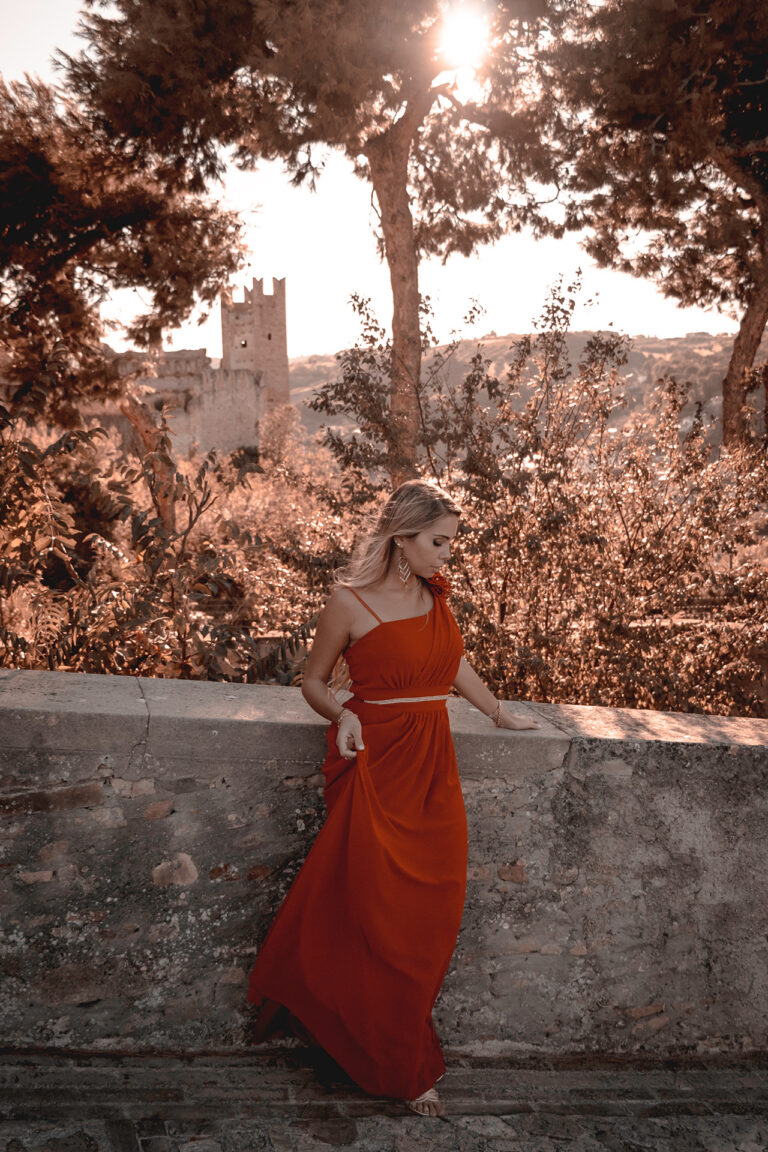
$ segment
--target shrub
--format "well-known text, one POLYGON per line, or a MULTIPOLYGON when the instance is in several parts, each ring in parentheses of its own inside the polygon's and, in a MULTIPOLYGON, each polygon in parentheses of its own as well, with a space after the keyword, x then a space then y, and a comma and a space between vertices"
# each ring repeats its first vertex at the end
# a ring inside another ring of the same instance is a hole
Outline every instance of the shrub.
MULTIPOLYGON (((349 542, 340 524, 302 485, 303 471, 311 466, 306 456, 298 470, 276 464, 258 473, 210 453, 201 462, 173 460, 168 426, 161 424, 154 452, 132 462, 115 439, 96 429, 82 429, 58 438, 37 433, 1 408, 0 453, 4 499, 0 525, 0 582, 0 666, 223 680, 293 679, 295 654, 306 643, 333 564, 349 542), (168 488, 174 516, 163 518, 155 487, 161 481, 168 488)), ((296 437, 295 418, 287 422, 296 437)))
MULTIPOLYGON (((507 371, 496 377, 479 346, 467 373, 455 373, 456 344, 436 350, 425 324, 426 367, 419 397, 422 415, 421 468, 456 495, 465 509, 453 563, 454 605, 470 660, 495 692, 511 698, 759 716, 768 715, 768 567, 765 544, 768 462, 758 447, 718 455, 710 444, 701 405, 681 432, 687 389, 668 377, 656 386, 646 407, 626 415, 620 371, 629 345, 615 333, 593 335, 574 366, 569 360, 566 340, 578 288, 556 286, 532 335, 514 345, 507 371)), ((294 409, 278 410, 268 420, 259 464, 209 453, 201 462, 173 460, 168 428, 161 422, 152 451, 133 461, 98 428, 42 437, 0 409, 0 474, 4 490, 0 523, 0 665, 222 680, 295 682, 315 617, 325 598, 334 567, 348 554, 368 512, 385 490, 390 347, 364 300, 357 303, 365 326, 359 346, 341 356, 338 379, 322 388, 312 406, 334 419, 320 447, 303 432, 294 409), (173 502, 173 517, 160 515, 159 476, 173 502)))
MULTIPOLYGON (((434 359, 421 390, 423 468, 458 497, 465 511, 454 564, 455 606, 470 659, 494 690, 507 696, 545 701, 758 715, 767 715, 768 566, 748 553, 757 545, 768 499, 768 461, 757 447, 714 457, 700 405, 685 435, 680 432, 680 415, 688 390, 667 377, 653 390, 648 407, 615 427, 624 402, 620 369, 627 357, 628 340, 614 333, 594 335, 574 368, 569 361, 566 339, 579 285, 557 285, 533 333, 515 345, 506 375, 495 378, 480 347, 460 385, 448 385, 446 367, 456 345, 434 359)), ((317 401, 325 410, 357 419, 359 432, 327 434, 326 443, 346 472, 353 475, 381 465, 363 432, 387 417, 383 406, 389 349, 367 317, 364 347, 343 359, 342 385, 328 385, 317 401)))

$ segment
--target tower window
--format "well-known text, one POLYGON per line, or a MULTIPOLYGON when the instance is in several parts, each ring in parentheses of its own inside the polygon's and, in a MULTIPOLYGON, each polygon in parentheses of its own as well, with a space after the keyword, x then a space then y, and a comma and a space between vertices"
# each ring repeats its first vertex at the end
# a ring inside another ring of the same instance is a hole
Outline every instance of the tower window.
POLYGON ((272 337, 271 333, 268 333, 267 338, 267 339, 271 341, 272 337))
POLYGON ((247 339, 241 339, 240 344, 241 348, 246 348, 247 346, 247 339))

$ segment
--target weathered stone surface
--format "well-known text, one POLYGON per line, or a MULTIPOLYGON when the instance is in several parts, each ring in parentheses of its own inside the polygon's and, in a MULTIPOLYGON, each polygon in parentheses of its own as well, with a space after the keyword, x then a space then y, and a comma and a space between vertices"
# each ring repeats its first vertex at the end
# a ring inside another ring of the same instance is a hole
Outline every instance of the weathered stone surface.
MULTIPOLYGON (((765 1045, 768 992, 763 941, 768 923, 760 892, 768 877, 768 860, 745 827, 768 829, 767 749, 753 742, 760 733, 752 724, 742 742, 730 717, 703 726, 696 716, 692 738, 680 743, 662 739, 663 731, 680 734, 681 718, 643 727, 653 739, 609 739, 574 736, 565 766, 540 780, 529 779, 514 793, 501 778, 466 791, 472 829, 470 875, 482 876, 483 863, 503 846, 524 858, 531 883, 519 888, 492 880, 473 886, 472 898, 484 907, 480 920, 466 915, 461 944, 489 959, 500 1016, 492 1045, 478 1038, 488 1052, 515 1051, 536 1031, 542 1047, 578 1049, 723 1049, 765 1045), (624 1009, 660 1002, 665 1011, 635 1025, 624 1009), (529 963, 535 956, 559 958, 557 966, 530 974, 529 963), (751 1007, 747 987, 758 991, 751 1007)), ((454 1000, 442 998, 437 1018, 455 1043, 473 1010, 469 1000, 457 1027, 454 1000)), ((575 708, 567 715, 574 730, 581 713, 575 708)), ((454 996, 463 999, 460 982, 454 996)))
POLYGON ((128 677, 39 671, 33 673, 23 672, 0 679, 0 745, 4 750, 21 749, 30 751, 51 750, 60 753, 66 750, 98 750, 108 754, 113 746, 123 750, 141 742, 146 734, 148 716, 139 681, 128 677))
POLYGON ((491 726, 487 717, 461 699, 449 699, 448 705, 454 736, 454 741, 463 779, 470 780, 497 777, 513 777, 517 780, 523 779, 532 773, 537 776, 560 767, 569 750, 570 740, 559 728, 537 712, 534 705, 522 702, 512 703, 509 710, 520 716, 529 716, 540 723, 541 728, 517 731, 496 729, 491 726))
POLYGON ((143 809, 141 815, 146 820, 152 820, 161 819, 171 814, 174 809, 173 806, 174 802, 171 798, 150 803, 147 807, 143 809))
POLYGON ((183 851, 175 854, 172 860, 163 862, 152 869, 152 879, 154 884, 163 887, 170 885, 188 886, 193 884, 198 880, 199 872, 190 856, 183 851))
POLYGON ((6 793, 0 797, 0 816, 9 816, 74 808, 88 807, 100 803, 103 795, 103 788, 100 782, 94 782, 51 788, 45 791, 35 790, 6 793))
MULTIPOLYGON (((560 728, 569 735, 600 740, 615 740, 656 741, 675 744, 699 743, 739 748, 745 746, 767 747, 768 743, 768 720, 687 713, 676 713, 642 709, 613 708, 596 706, 533 703, 528 706, 550 723, 560 728)), ((614 759, 624 760, 620 751, 614 759)), ((612 757, 606 755, 605 760, 612 761, 612 757)))
MULTIPOLYGON (((361 1152, 424 1152, 433 1148, 443 1152, 683 1152, 764 1152, 768 1132, 762 1115, 672 1115, 662 1118, 620 1114, 608 1116, 564 1116, 451 1114, 437 1121, 409 1115, 363 1115, 354 1120, 355 1138, 351 1146, 361 1152)), ((214 1144, 223 1152, 325 1152, 337 1142, 337 1133, 351 1132, 352 1125, 322 1128, 322 1136, 315 1135, 317 1121, 307 1118, 233 1118, 223 1108, 212 1127, 215 1135, 185 1140, 184 1135, 140 1137, 140 1123, 125 1122, 136 1131, 136 1144, 129 1152, 181 1152, 184 1147, 200 1152, 202 1144, 214 1144)), ((46 1142, 52 1126, 33 1121, 0 1127, 0 1148, 5 1152, 52 1152, 46 1142)), ((87 1125, 97 1141, 94 1152, 125 1152, 125 1146, 114 1143, 114 1129, 108 1134, 105 1126, 94 1120, 87 1125)), ((74 1121, 56 1126, 61 1139, 76 1138, 85 1126, 74 1121)), ((82 1146, 72 1149, 59 1146, 53 1152, 83 1152, 82 1146)))
POLYGON ((171 680, 142 680, 142 687, 149 709, 148 752, 153 759, 189 761, 190 755, 195 761, 219 758, 229 762, 279 760, 317 765, 324 756, 323 739, 324 725, 296 689, 275 687, 265 691, 263 687, 245 684, 212 683, 171 680))
MULTIPOLYGON (((324 751, 324 727, 294 689, 117 678, 20 673, 0 678, 0 731, 9 732, 26 717, 46 731, 46 699, 65 753, 49 742, 43 752, 25 737, 3 752, 0 804, 6 804, 0 874, 0 1029, 5 1045, 98 1047, 104 1051, 242 1049, 248 1045, 247 973, 271 919, 325 817, 318 770, 324 751)), ((521 1052, 744 1052, 768 1047, 768 904, 768 722, 544 705, 513 705, 545 720, 539 730, 499 733, 463 701, 450 701, 450 710, 469 818, 470 854, 468 896, 461 936, 436 1012, 437 1028, 447 1045, 464 1054, 497 1058, 521 1052)))
POLYGON ((371 1152, 436 1148, 449 1152, 540 1151, 548 1140, 552 1152, 692 1152, 763 1152, 768 1143, 768 1069, 764 1061, 664 1061, 664 1067, 619 1062, 562 1060, 473 1064, 448 1060, 448 1072, 439 1085, 447 1115, 439 1121, 412 1116, 399 1101, 365 1096, 329 1065, 318 1077, 309 1050, 271 1050, 245 1057, 189 1055, 182 1059, 36 1053, 25 1058, 0 1057, 0 1149, 8 1152, 217 1152, 256 1152, 260 1149, 320 1150, 336 1144, 371 1152))

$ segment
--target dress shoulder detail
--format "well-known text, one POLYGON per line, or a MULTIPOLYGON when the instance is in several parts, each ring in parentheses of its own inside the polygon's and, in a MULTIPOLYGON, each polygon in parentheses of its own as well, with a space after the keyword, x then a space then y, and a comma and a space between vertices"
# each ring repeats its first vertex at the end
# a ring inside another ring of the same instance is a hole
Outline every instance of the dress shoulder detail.
POLYGON ((439 596, 447 596, 451 594, 452 587, 450 580, 441 573, 435 573, 432 577, 428 578, 427 582, 431 590, 439 596))

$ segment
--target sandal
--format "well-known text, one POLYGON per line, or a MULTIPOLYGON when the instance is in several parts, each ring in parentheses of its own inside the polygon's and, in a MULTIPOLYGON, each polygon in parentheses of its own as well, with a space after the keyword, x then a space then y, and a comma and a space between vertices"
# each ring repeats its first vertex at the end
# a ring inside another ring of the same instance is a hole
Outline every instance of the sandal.
POLYGON ((406 1107, 410 1110, 419 1115, 432 1118, 439 1117, 444 1115, 444 1107, 437 1092, 436 1088, 432 1087, 414 1099, 405 1101, 406 1107), (428 1105, 433 1104, 438 1105, 434 1112, 420 1108, 419 1105, 428 1105))

